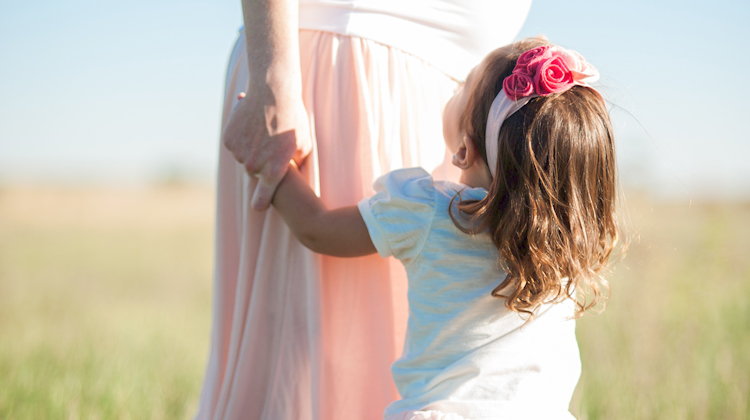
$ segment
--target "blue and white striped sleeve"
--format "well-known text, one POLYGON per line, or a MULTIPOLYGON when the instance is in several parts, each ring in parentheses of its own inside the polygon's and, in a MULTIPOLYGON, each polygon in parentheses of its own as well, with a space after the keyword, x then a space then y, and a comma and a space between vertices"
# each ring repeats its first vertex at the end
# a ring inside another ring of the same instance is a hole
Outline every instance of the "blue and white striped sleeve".
POLYGON ((436 194, 432 178, 423 168, 409 168, 394 171, 379 177, 374 184, 376 195, 364 199, 358 203, 358 207, 368 229, 372 241, 379 254, 383 257, 393 256, 407 264, 420 253, 427 239, 434 218, 436 194))

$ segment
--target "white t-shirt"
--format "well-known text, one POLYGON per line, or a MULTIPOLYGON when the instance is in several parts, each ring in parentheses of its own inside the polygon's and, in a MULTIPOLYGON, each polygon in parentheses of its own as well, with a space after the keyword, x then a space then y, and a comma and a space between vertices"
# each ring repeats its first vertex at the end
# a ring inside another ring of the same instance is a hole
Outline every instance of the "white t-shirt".
POLYGON ((523 24, 531 6, 531 0, 299 0, 299 28, 304 29, 313 29, 364 38, 395 47, 421 58, 457 80, 464 80, 470 70, 489 52, 513 41, 523 24))
POLYGON ((487 190, 435 180, 420 167, 389 172, 375 182, 376 195, 359 202, 359 208, 378 253, 385 258, 392 255, 403 262, 408 276, 409 321, 403 355, 392 366, 393 377, 402 399, 391 404, 385 411, 386 416, 405 411, 432 410, 457 414, 470 419, 495 419, 520 418, 571 419, 568 406, 580 374, 580 361, 573 320, 569 320, 574 308, 571 301, 542 307, 533 321, 526 323, 518 314, 505 308, 503 300, 491 296, 491 291, 506 277, 498 263, 498 252, 487 235, 469 235, 458 230, 448 214, 449 203, 459 190, 461 199, 483 199, 487 190))

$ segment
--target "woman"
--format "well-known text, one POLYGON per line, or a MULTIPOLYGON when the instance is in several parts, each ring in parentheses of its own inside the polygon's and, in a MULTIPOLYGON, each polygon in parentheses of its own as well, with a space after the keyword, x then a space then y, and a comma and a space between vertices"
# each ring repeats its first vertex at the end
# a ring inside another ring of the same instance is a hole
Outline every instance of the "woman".
POLYGON ((227 77, 219 167, 214 302, 211 348, 197 419, 307 420, 380 419, 385 407, 398 397, 388 369, 401 352, 407 316, 405 273, 398 263, 373 256, 346 260, 315 255, 296 241, 277 213, 267 208, 276 186, 283 176, 289 159, 297 160, 309 182, 328 206, 351 205, 372 192, 372 181, 383 173, 402 167, 422 166, 438 177, 451 178, 439 122, 443 106, 465 75, 496 44, 513 40, 530 8, 530 0, 424 0, 420 1, 348 0, 243 0, 245 30, 231 56, 227 77))

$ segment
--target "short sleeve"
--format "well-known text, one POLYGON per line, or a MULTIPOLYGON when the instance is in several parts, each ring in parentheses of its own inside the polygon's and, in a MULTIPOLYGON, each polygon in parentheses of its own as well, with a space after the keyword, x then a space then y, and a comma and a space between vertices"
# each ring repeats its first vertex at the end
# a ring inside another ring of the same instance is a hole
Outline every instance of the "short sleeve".
POLYGON ((419 255, 427 239, 434 218, 436 195, 432 177, 422 168, 410 168, 393 171, 377 179, 374 184, 376 194, 359 202, 358 207, 367 227, 372 241, 379 254, 383 257, 393 256, 405 263, 419 255))

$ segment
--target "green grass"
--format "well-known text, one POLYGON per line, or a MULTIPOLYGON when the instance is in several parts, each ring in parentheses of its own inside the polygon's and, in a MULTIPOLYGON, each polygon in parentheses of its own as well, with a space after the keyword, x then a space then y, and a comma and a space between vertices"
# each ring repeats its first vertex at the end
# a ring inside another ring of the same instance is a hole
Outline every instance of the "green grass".
POLYGON ((577 326, 583 364, 583 373, 573 406, 581 419, 749 419, 750 415, 750 307, 750 206, 741 204, 655 205, 637 201, 628 205, 632 221, 628 227, 633 238, 627 257, 616 266, 611 278, 612 295, 606 311, 600 316, 582 318, 577 326))
POLYGON ((189 418, 194 414, 207 353, 210 318, 212 239, 212 192, 170 190, 126 193, 119 196, 100 191, 39 191, 22 194, 18 191, 0 191, 0 419, 164 419, 189 418), (167 209, 179 212, 182 205, 206 208, 192 217, 167 218, 167 209), (42 208, 33 211, 34 202, 42 208))
MULTIPOLYGON (((20 188, 0 190, 0 419, 190 419, 195 412, 207 355, 211 305, 213 198, 211 190, 187 187, 121 191, 20 188)), ((581 419, 750 419, 750 204, 654 204, 644 199, 628 202, 629 222, 627 228, 633 238, 626 259, 616 265, 610 277, 612 292, 608 307, 601 316, 584 316, 577 324, 584 372, 570 408, 581 419)))

